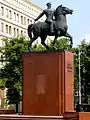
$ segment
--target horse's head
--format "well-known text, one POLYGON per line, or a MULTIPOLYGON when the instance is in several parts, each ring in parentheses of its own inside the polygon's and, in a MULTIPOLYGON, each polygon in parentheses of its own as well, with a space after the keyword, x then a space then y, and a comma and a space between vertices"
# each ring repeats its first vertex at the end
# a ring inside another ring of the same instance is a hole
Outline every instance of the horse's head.
POLYGON ((66 7, 62 7, 61 9, 64 14, 72 14, 73 12, 73 10, 66 7))
POLYGON ((57 7, 56 10, 57 13, 61 13, 66 15, 67 14, 72 14, 73 12, 73 10, 68 8, 61 5, 57 7))

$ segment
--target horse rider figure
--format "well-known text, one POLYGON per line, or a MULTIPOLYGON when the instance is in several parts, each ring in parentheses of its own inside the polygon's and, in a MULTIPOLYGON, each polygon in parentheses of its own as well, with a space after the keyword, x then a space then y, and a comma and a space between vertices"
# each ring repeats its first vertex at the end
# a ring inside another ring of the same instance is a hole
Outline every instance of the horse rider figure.
POLYGON ((52 35, 54 31, 53 28, 54 30, 53 26, 54 18, 54 14, 55 10, 51 8, 51 3, 49 2, 46 4, 47 8, 48 9, 43 10, 43 12, 33 21, 36 21, 42 17, 44 15, 46 15, 46 19, 45 22, 49 24, 50 28, 50 32, 52 35))

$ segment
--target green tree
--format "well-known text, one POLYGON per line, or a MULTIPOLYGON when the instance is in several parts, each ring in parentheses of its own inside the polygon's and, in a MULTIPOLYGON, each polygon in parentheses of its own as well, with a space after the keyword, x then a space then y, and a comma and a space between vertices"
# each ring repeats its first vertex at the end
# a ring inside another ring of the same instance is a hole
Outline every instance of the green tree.
POLYGON ((81 90, 82 94, 82 99, 83 97, 82 102, 83 103, 88 103, 88 96, 90 96, 90 84, 89 80, 90 82, 89 76, 90 78, 90 43, 86 43, 84 39, 81 43, 80 47, 79 45, 80 52, 81 54, 80 55, 81 61, 80 59, 81 63, 81 77, 82 91, 81 90))
POLYGON ((22 57, 23 53, 24 53, 28 51, 28 40, 25 39, 25 37, 21 37, 23 36, 15 38, 9 39, 3 39, 4 45, 4 46, 0 48, 1 56, 1 62, 4 63, 1 69, 0 70, 0 75, 1 87, 6 87, 7 89, 7 97, 10 105, 11 104, 16 104, 16 106, 18 106, 18 102, 19 104, 21 98, 20 93, 22 89, 21 85, 22 87, 22 57))
MULTIPOLYGON (((80 55, 80 72, 81 80, 80 78, 81 82, 81 89, 82 101, 81 99, 82 103, 88 103, 88 101, 90 94, 90 84, 89 80, 90 74, 90 43, 86 43, 86 42, 87 41, 83 40, 80 45, 76 48, 74 48, 75 55, 74 60, 74 67, 75 71, 74 69, 74 75, 75 89, 74 88, 75 92, 75 95, 77 93, 78 89, 79 85, 78 87, 79 75, 79 53, 80 55)), ((76 97, 75 100, 76 102, 76 97)))

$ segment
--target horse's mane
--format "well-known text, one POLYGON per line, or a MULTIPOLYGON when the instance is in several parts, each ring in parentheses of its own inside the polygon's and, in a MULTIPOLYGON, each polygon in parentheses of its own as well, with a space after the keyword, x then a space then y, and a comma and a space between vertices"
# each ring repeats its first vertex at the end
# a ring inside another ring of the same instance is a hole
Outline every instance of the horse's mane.
POLYGON ((63 8, 62 5, 59 5, 56 9, 54 13, 55 17, 58 12, 58 9, 60 14, 60 9, 62 13, 62 9, 60 8, 63 8))
POLYGON ((59 5, 56 9, 56 11, 61 8, 62 8, 62 5, 59 5))

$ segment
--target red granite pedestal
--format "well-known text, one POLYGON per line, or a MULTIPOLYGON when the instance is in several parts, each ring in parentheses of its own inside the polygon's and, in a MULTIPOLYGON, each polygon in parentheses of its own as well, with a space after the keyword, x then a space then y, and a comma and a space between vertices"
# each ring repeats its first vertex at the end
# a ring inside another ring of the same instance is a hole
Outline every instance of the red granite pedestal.
POLYGON ((35 115, 46 116, 57 116, 62 114, 65 112, 70 112, 74 111, 74 79, 73 54, 72 52, 64 51, 60 52, 42 52, 32 53, 28 53, 23 56, 23 96, 22 103, 23 101, 22 108, 23 114, 35 115))

